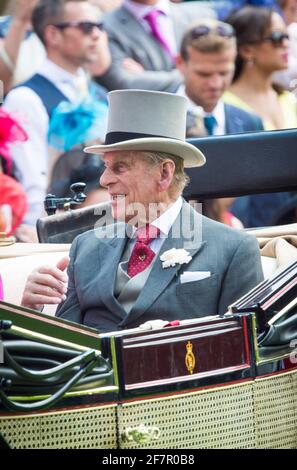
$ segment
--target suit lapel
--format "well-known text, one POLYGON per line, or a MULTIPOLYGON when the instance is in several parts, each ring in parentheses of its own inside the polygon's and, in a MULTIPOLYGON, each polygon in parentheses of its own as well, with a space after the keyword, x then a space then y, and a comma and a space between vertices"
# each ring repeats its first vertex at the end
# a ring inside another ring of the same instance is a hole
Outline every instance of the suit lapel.
POLYGON ((103 303, 107 306, 111 313, 116 315, 121 320, 126 317, 126 312, 114 296, 114 290, 115 280, 117 273, 117 268, 120 262, 128 238, 124 236, 117 236, 111 239, 104 240, 100 245, 99 254, 99 264, 100 268, 98 277, 96 281, 98 285, 98 292, 103 303))
POLYGON ((244 132, 244 128, 243 124, 242 119, 237 116, 232 107, 230 107, 226 104, 224 104, 225 110, 226 133, 227 134, 232 134, 244 132))
POLYGON ((202 233, 201 231, 202 219, 200 215, 194 211, 189 204, 184 203, 180 213, 173 225, 159 253, 158 253, 149 277, 127 319, 127 322, 135 321, 139 317, 149 308, 158 297, 162 294, 181 268, 183 269, 186 265, 179 265, 164 269, 160 260, 160 256, 165 252, 173 248, 180 249, 185 248, 194 258, 206 243, 202 241, 202 233), (199 230, 199 241, 193 240, 193 232, 199 230))
POLYGON ((170 67, 172 67, 172 61, 168 54, 154 37, 147 33, 139 21, 130 13, 128 9, 122 6, 119 12, 119 17, 124 29, 123 33, 135 44, 135 37, 137 37, 137 42, 139 46, 139 54, 143 54, 142 60, 147 68, 152 67, 152 70, 166 70, 170 67), (149 57, 150 63, 147 62, 149 57))

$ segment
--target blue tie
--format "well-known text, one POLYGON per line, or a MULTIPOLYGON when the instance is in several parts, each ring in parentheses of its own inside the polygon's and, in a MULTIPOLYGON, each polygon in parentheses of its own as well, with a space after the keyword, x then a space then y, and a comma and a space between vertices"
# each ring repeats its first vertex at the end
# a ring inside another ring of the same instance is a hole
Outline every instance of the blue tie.
POLYGON ((214 134, 214 130, 217 124, 217 122, 214 116, 213 115, 209 115, 204 117, 204 124, 206 129, 208 133, 208 135, 212 135, 214 134))

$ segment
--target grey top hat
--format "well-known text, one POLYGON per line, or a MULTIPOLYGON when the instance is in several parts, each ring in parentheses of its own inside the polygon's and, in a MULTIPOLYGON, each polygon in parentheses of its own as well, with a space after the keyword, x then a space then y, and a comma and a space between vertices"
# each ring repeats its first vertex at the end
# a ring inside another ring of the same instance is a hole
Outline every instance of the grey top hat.
POLYGON ((109 118, 105 144, 85 148, 86 153, 102 154, 113 151, 152 151, 163 152, 183 158, 185 167, 196 167, 204 165, 205 158, 202 152, 194 146, 185 141, 187 106, 187 98, 170 93, 141 90, 117 90, 109 93, 109 118))

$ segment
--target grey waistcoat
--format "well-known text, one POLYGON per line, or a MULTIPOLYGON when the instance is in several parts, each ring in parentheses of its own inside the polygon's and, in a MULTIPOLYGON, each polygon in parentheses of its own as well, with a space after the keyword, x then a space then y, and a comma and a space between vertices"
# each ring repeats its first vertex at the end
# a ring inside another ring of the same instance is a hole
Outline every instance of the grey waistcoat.
POLYGON ((138 297, 148 278, 157 255, 148 267, 143 271, 132 278, 131 279, 127 273, 129 259, 131 255, 132 250, 131 243, 127 243, 126 247, 123 253, 122 259, 118 266, 116 279, 115 280, 114 295, 122 306, 128 315, 130 312, 138 297))

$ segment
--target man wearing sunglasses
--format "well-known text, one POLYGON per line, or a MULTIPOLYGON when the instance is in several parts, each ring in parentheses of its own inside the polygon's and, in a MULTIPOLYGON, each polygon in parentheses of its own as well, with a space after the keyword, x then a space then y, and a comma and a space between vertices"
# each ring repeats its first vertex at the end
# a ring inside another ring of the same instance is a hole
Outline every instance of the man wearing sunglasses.
POLYGON ((5 100, 4 107, 7 111, 23 116, 24 126, 30 139, 20 148, 12 146, 13 159, 17 168, 18 176, 27 193, 29 202, 29 211, 26 216, 25 223, 34 226, 37 219, 43 214, 43 204, 48 183, 49 150, 48 145, 48 131, 52 112, 63 100, 75 104, 88 97, 91 91, 97 99, 106 102, 106 92, 102 87, 90 81, 85 70, 87 66, 96 64, 97 72, 104 71, 109 65, 110 60, 106 33, 101 30, 101 25, 98 21, 98 10, 86 0, 71 1, 63 0, 41 0, 33 12, 32 21, 34 31, 44 44, 47 54, 47 58, 36 75, 10 92, 5 100))
POLYGON ((175 57, 180 45, 182 35, 191 23, 196 19, 208 17, 215 17, 215 13, 210 7, 202 6, 200 2, 180 3, 176 4, 166 0, 124 0, 122 6, 107 14, 103 18, 104 28, 109 37, 109 44, 112 56, 112 64, 105 74, 101 76, 99 82, 110 90, 130 88, 166 91, 174 91, 181 82, 181 77, 175 66, 175 57))
POLYGON ((259 117, 223 102, 222 96, 231 83, 235 68, 234 64, 236 55, 236 42, 233 29, 229 24, 210 19, 201 21, 187 32, 182 40, 181 51, 176 60, 178 68, 184 79, 184 84, 179 87, 177 93, 188 98, 187 135, 191 137, 203 135, 210 135, 231 134, 243 132, 263 130, 263 124, 259 117))

